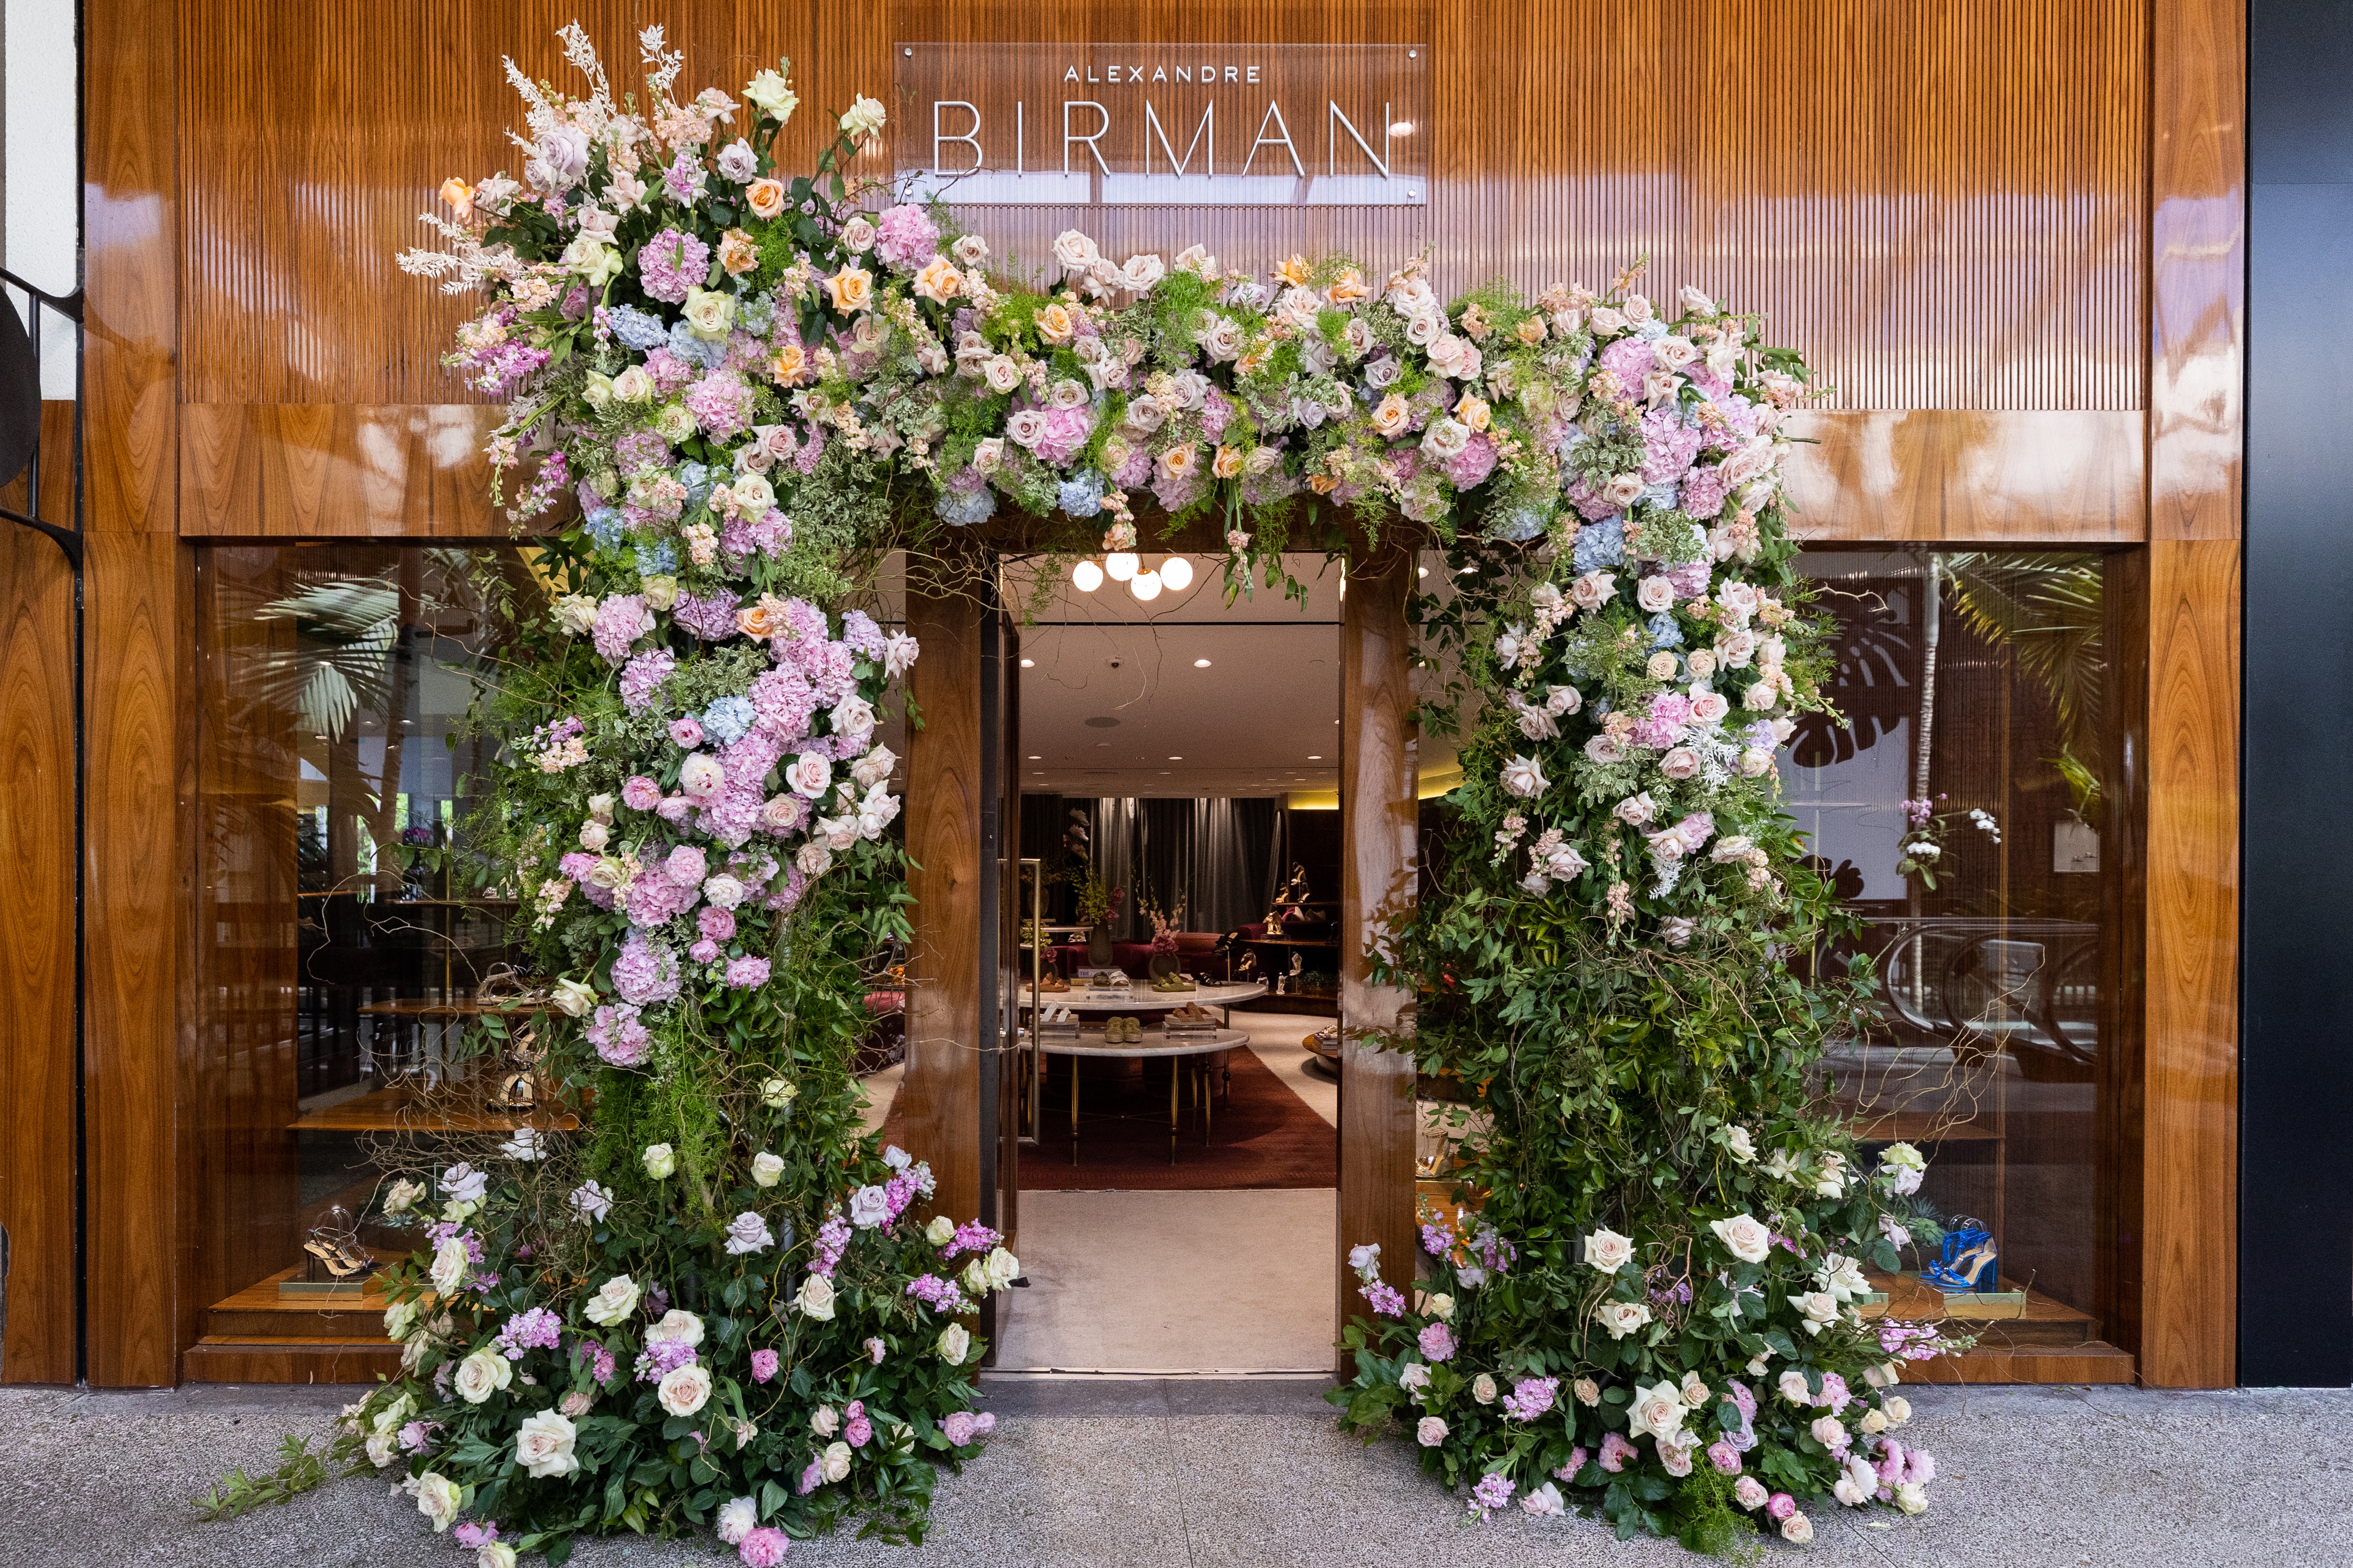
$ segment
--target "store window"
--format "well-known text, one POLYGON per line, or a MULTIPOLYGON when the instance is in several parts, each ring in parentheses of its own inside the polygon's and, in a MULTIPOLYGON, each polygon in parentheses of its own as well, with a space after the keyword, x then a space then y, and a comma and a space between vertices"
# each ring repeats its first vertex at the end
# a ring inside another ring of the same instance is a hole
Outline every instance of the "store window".
MULTIPOLYGON (((2112 713, 2103 640, 2105 561, 2096 553, 1809 552, 1799 563, 1836 626, 1835 671, 1824 688, 1847 722, 1811 718, 1792 733, 1781 757, 1788 805, 1813 845, 1816 864, 1859 921, 1858 944, 1876 963, 1879 1026, 1831 1053, 1831 1088, 1867 1142, 1911 1141, 1930 1157, 1920 1199, 1965 1237, 1947 1275, 1996 1292, 2026 1292, 2021 1319, 1987 1319, 1987 1343, 2076 1342, 2100 1337, 2105 1290, 2101 1262, 2104 1100, 2116 1068, 2103 972, 2112 937, 2101 847, 2112 713)), ((1934 1252, 1914 1260, 1915 1269, 1946 1263, 1934 1252)))
POLYGON ((468 732, 463 719, 480 689, 496 679, 508 614, 539 594, 523 555, 512 549, 336 544, 210 546, 196 552, 196 652, 200 668, 196 1132, 207 1177, 199 1203, 205 1331, 249 1339, 289 1313, 285 1332, 314 1331, 313 1313, 334 1306, 335 1251, 398 1245, 370 1220, 380 1207, 373 1153, 385 1140, 416 1136, 420 1092, 459 1071, 486 986, 495 990, 517 956, 505 929, 511 904, 469 895, 466 823, 495 754, 495 742, 468 732))

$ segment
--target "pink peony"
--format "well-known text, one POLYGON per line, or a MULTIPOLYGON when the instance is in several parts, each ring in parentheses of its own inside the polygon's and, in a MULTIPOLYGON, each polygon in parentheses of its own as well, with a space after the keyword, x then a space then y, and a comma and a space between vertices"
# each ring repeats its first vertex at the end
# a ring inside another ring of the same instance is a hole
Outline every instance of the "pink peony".
POLYGON ((721 950, 715 942, 705 939, 694 942, 688 950, 688 956, 696 963, 705 963, 715 962, 720 955, 721 950))
POLYGON ((1771 1518, 1777 1521, 1787 1521, 1797 1511, 1795 1500, 1788 1492, 1774 1492, 1766 1503, 1766 1510, 1771 1518))
POLYGON ((1586 1447, 1579 1446, 1573 1448, 1567 1462, 1555 1472, 1555 1478, 1564 1482, 1574 1483, 1577 1477, 1586 1466, 1590 1454, 1586 1447))
POLYGON ((775 1568, 783 1563, 789 1549, 789 1540, 781 1530, 772 1526, 764 1526, 752 1531, 738 1547, 739 1560, 750 1568, 775 1568))
POLYGON ((705 851, 699 847, 681 845, 672 849, 663 864, 664 874, 673 882, 682 887, 699 887, 709 874, 705 851))
POLYGON ((698 929, 704 939, 716 942, 723 942, 732 939, 736 931, 736 918, 732 910, 706 905, 698 914, 698 929))
POLYGON ((660 786, 652 779, 640 774, 630 778, 624 784, 621 793, 622 803, 632 810, 645 811, 653 809, 661 803, 660 786))
POLYGON ((731 988, 744 989, 755 988, 767 983, 770 975, 770 961, 766 958, 743 957, 730 961, 725 971, 724 984, 731 988))
POLYGON ((1620 1474, 1629 1462, 1639 1458, 1639 1449, 1622 1435, 1615 1432, 1605 1433, 1601 1445, 1599 1459, 1599 1466, 1606 1472, 1620 1474))
POLYGON ((751 1372, 754 1383, 764 1384, 775 1378, 779 1369, 779 1354, 775 1349, 764 1348, 754 1352, 751 1357, 751 1372))
POLYGON ((943 1434, 954 1447, 961 1447, 968 1445, 973 1441, 976 1432, 976 1417, 971 1412, 954 1412, 944 1417, 941 1425, 943 1434))
POLYGON ((1425 1355, 1431 1363, 1444 1363, 1455 1353, 1456 1343, 1451 1330, 1442 1322, 1432 1322, 1424 1327, 1418 1336, 1418 1343, 1425 1355))
POLYGON ((1741 1472, 1742 1463, 1739 1452, 1726 1441, 1719 1440, 1708 1446, 1706 1452, 1709 1461, 1715 1470, 1725 1475, 1736 1475, 1741 1472))
POLYGON ((701 745, 704 737, 703 730, 698 720, 691 715, 671 721, 668 728, 668 733, 674 743, 682 748, 691 750, 701 745))

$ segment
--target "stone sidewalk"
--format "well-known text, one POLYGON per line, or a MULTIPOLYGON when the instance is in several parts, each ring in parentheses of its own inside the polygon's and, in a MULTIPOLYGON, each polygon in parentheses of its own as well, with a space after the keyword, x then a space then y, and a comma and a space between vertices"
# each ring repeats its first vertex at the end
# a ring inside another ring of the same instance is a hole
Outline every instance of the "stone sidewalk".
MULTIPOLYGON (((1310 1564, 1345 1568, 1662 1563, 1692 1560, 1672 1542, 1620 1542, 1597 1523, 1511 1516, 1477 1527, 1391 1443, 1366 1451, 1336 1431, 1312 1380, 1100 1382, 1002 1379, 989 1385, 1002 1425, 987 1455, 940 1488, 930 1542, 914 1551, 847 1540, 798 1543, 793 1563, 1046 1568, 1050 1565, 1310 1564)), ((1774 1560, 1883 1568, 2155 1565, 2311 1568, 2353 1565, 2353 1393, 2337 1390, 2169 1394, 2116 1388, 1917 1391, 1912 1436, 1936 1453, 1940 1473, 1926 1516, 1823 1510, 1812 1548, 1767 1547, 1774 1560)), ((470 1566, 469 1556, 428 1531, 410 1503, 371 1479, 339 1480, 287 1506, 215 1526, 196 1523, 188 1502, 230 1466, 267 1468, 282 1433, 322 1433, 347 1390, 195 1387, 146 1394, 0 1389, 0 1562, 31 1564, 470 1566)), ((573 1559, 586 1568, 654 1568, 733 1561, 711 1542, 586 1542, 573 1559)))

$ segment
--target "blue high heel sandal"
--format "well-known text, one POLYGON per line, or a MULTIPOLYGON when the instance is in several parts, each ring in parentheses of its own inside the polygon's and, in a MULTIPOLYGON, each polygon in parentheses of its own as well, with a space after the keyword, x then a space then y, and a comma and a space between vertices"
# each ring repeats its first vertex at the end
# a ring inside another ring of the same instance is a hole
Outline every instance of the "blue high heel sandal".
POLYGON ((1990 1234, 1974 1221, 1966 1221, 1947 1233, 1939 1264, 1923 1271, 1924 1281, 1943 1290, 1970 1292, 1996 1289, 1999 1286, 1999 1253, 1990 1234))

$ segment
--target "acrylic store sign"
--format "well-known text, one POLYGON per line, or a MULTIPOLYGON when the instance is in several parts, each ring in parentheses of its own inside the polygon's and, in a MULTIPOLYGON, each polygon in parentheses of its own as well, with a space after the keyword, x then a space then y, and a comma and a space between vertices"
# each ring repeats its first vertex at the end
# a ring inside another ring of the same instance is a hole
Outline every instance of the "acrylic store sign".
POLYGON ((1427 200, 1429 48, 1411 45, 943 44, 895 44, 895 172, 917 190, 962 205, 1412 205, 1427 200))

